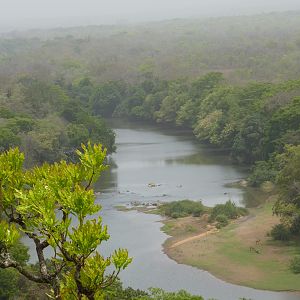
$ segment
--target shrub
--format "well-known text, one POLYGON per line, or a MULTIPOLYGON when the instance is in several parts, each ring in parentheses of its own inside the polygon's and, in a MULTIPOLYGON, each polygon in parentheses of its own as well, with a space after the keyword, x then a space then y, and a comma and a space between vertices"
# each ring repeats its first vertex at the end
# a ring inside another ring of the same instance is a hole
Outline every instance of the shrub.
POLYGON ((247 213, 247 209, 239 207, 238 207, 230 200, 223 204, 219 204, 214 207, 211 212, 210 219, 211 222, 216 220, 216 217, 219 215, 224 215, 229 219, 235 219, 240 216, 242 215, 246 215, 247 213))
POLYGON ((297 256, 293 258, 290 262, 290 269, 291 269, 293 273, 298 274, 300 273, 300 256, 297 256))
POLYGON ((291 234, 290 231, 285 225, 281 224, 274 225, 271 231, 271 236, 274 240, 287 241, 291 238, 291 234))
POLYGON ((186 216, 183 214, 178 213, 180 212, 173 212, 172 214, 171 212, 171 217, 175 219, 186 216))
POLYGON ((161 209, 161 212, 167 216, 174 218, 186 217, 187 215, 200 216, 204 211, 204 207, 202 203, 200 202, 193 201, 187 200, 184 200, 180 201, 175 201, 168 203, 163 204, 160 209, 161 209))
POLYGON ((192 212, 193 217, 197 217, 201 216, 201 215, 203 212, 203 207, 196 207, 193 212, 193 214, 192 212))
POLYGON ((296 235, 300 233, 300 216, 296 216, 298 217, 295 217, 292 223, 290 230, 292 234, 296 235))
POLYGON ((220 214, 220 216, 219 214, 216 218, 217 223, 218 221, 217 228, 221 228, 227 226, 229 223, 228 217, 226 215, 222 214, 220 214))
POLYGON ((278 172, 275 167, 273 162, 270 160, 268 161, 260 161, 256 162, 254 167, 252 169, 250 176, 248 177, 248 181, 251 186, 255 186, 256 187, 262 184, 263 182, 268 181, 274 182, 276 176, 278 172))

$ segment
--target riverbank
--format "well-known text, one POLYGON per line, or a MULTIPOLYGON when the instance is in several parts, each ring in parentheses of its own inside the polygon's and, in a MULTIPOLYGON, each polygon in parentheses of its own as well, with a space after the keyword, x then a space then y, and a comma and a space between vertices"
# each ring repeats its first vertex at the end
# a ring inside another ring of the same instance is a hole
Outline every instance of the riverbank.
POLYGON ((256 208, 250 208, 249 215, 236 220, 224 228, 217 230, 207 226, 204 219, 190 217, 178 219, 169 219, 165 220, 162 230, 171 236, 163 245, 164 252, 172 259, 179 263, 196 267, 203 270, 206 270, 215 276, 225 281, 236 284, 264 290, 283 291, 300 291, 299 284, 300 280, 300 276, 292 273, 289 269, 289 261, 295 255, 300 253, 300 247, 299 242, 282 243, 274 241, 267 235, 273 225, 279 223, 279 219, 272 215, 272 207, 276 197, 274 195, 268 197, 265 203, 256 208))

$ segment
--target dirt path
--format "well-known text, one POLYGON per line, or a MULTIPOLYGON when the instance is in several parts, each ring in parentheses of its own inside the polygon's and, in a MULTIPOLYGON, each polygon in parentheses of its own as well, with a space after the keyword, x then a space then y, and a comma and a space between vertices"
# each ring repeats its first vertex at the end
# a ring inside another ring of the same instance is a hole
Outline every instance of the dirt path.
POLYGON ((219 232, 219 230, 217 229, 213 229, 209 231, 207 231, 198 235, 187 238, 179 241, 175 243, 169 247, 171 249, 191 241, 199 239, 203 237, 205 237, 211 234, 219 232))
MULTIPOLYGON (((219 232, 220 231, 216 228, 214 228, 210 230, 202 233, 195 236, 189 237, 174 243, 168 248, 170 249, 174 248, 191 241, 200 239, 209 235, 219 232)), ((237 220, 234 221, 234 223, 242 223, 248 221, 256 216, 252 215, 247 215, 249 216, 242 217, 237 220)))

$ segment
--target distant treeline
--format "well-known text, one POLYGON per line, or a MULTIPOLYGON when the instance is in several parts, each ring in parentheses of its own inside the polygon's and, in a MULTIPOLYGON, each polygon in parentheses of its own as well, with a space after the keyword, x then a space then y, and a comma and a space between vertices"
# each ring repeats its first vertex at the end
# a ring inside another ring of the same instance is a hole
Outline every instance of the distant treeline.
POLYGON ((78 85, 72 87, 70 91, 79 102, 85 103, 92 114, 104 117, 123 117, 135 120, 144 120, 157 122, 190 129, 200 141, 209 143, 222 148, 228 149, 235 160, 241 163, 251 164, 268 159, 275 153, 283 152, 285 145, 298 145, 300 141, 300 80, 288 81, 276 84, 252 82, 242 87, 233 86, 225 82, 221 73, 211 73, 194 80, 184 80, 164 81, 151 77, 147 78, 139 84, 131 85, 120 81, 110 82, 94 85, 87 79, 82 80, 78 85))
POLYGON ((1 119, 0 145, 3 149, 21 144, 26 152, 34 152, 37 160, 53 160, 69 150, 77 147, 88 139, 102 141, 112 152, 114 148, 114 134, 107 127, 101 117, 119 117, 157 122, 191 129, 198 139, 229 150, 233 158, 239 162, 249 164, 269 159, 273 153, 281 153, 286 144, 298 145, 300 140, 300 80, 288 81, 276 84, 253 82, 241 87, 227 84, 221 73, 209 73, 195 80, 182 79, 166 81, 155 78, 150 74, 136 84, 130 84, 123 81, 110 81, 100 84, 94 84, 88 77, 68 85, 62 80, 50 83, 24 76, 0 95, 1 119))
POLYGON ((84 75, 88 75, 93 81, 102 82, 109 80, 125 80, 131 82, 137 82, 140 76, 151 72, 157 77, 168 80, 175 79, 182 77, 194 78, 210 72, 222 72, 226 78, 235 83, 244 83, 250 80, 277 81, 300 78, 300 12, 281 13, 264 14, 256 16, 229 17, 192 20, 175 20, 153 23, 122 26, 92 26, 72 28, 59 28, 51 30, 35 30, 24 32, 11 32, 0 37, 0 85, 6 84, 19 74, 30 73, 36 78, 52 81, 60 77, 65 78, 69 83, 80 78, 84 75))
POLYGON ((300 80, 287 81, 279 83, 265 83, 253 82, 243 86, 234 86, 227 83, 221 73, 213 72, 193 80, 183 79, 166 81, 156 78, 151 74, 146 75, 139 83, 131 84, 124 81, 110 81, 100 84, 94 83, 87 77, 68 85, 63 79, 50 83, 28 77, 22 77, 0 94, 0 127, 0 148, 5 149, 12 146, 19 145, 37 161, 53 161, 61 157, 87 140, 102 141, 111 153, 114 149, 114 134, 105 124, 101 117, 119 117, 168 124, 174 126, 189 128, 199 140, 228 150, 233 158, 240 163, 253 164, 258 161, 266 161, 275 153, 283 152, 285 145, 298 145, 300 140, 300 80))

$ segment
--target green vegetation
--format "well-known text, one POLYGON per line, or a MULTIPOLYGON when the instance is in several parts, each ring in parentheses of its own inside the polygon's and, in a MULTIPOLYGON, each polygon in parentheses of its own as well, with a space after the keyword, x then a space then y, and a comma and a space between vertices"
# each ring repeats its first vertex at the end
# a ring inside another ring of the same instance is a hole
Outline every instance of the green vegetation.
MULTIPOLYGON (((236 219, 241 216, 244 216, 248 214, 248 210, 245 208, 236 206, 235 203, 229 200, 224 204, 220 204, 216 205, 212 208, 206 207, 203 205, 201 201, 182 200, 180 201, 175 201, 159 205, 155 212, 156 213, 169 217, 173 219, 182 218, 190 216, 196 217, 200 217, 206 212, 209 216, 209 222, 216 222, 216 227, 219 228, 227 226, 229 224, 229 220, 236 219)), ((167 233, 172 231, 173 227, 171 222, 167 222, 163 227, 163 231, 167 233)), ((185 231, 189 232, 193 232, 198 231, 190 224, 185 225, 185 231)))
POLYGON ((68 159, 72 161, 75 156, 75 149, 79 147, 81 143, 93 142, 97 142, 101 141, 107 148, 109 152, 114 151, 114 141, 115 137, 113 131, 108 128, 103 120, 99 117, 91 116, 85 105, 78 100, 70 97, 68 89, 55 83, 47 83, 33 78, 29 76, 15 79, 10 85, 10 93, 8 94, 0 88, 0 151, 8 150, 11 147, 19 146, 26 155, 26 167, 45 162, 53 162, 62 159, 68 159))
POLYGON ((217 223, 216 227, 219 229, 228 225, 229 223, 228 217, 226 215, 222 214, 218 214, 215 219, 217 223))
MULTIPOLYGON (((29 280, 36 283, 43 284, 51 288, 51 294, 58 299, 102 299, 105 289, 115 281, 120 271, 126 268, 132 259, 128 257, 128 250, 120 249, 116 250, 111 256, 105 258, 96 250, 98 246, 109 239, 107 227, 103 225, 101 217, 92 219, 91 217, 100 210, 101 206, 95 204, 95 196, 91 186, 107 167, 104 163, 106 151, 100 144, 92 146, 90 143, 86 146, 82 144, 82 151, 76 150, 79 162, 75 164, 64 161, 50 165, 46 163, 39 167, 27 170, 23 169, 24 155, 16 148, 5 152, 0 155, 0 201, 1 205, 0 234, 0 268, 5 269, 12 269, 17 271, 29 280), (26 235, 35 245, 39 264, 37 272, 26 267, 27 254, 21 256, 15 254, 22 233, 26 235), (50 248, 53 254, 47 262, 44 251, 50 248), (111 265, 110 273, 105 269, 111 265)), ((14 286, 6 288, 8 293, 14 286)), ((13 285, 14 281, 9 282, 13 285)))
POLYGON ((187 292, 182 290, 183 291, 175 292, 166 292, 161 289, 153 288, 151 289, 150 290, 150 294, 147 296, 142 297, 137 299, 138 300, 186 300, 202 300, 204 299, 200 296, 193 296, 187 292))
POLYGON ((157 288, 150 288, 148 292, 133 289, 129 288, 124 289, 120 283, 116 284, 118 285, 113 286, 111 292, 106 295, 104 300, 203 300, 202 296, 194 296, 182 290, 178 292, 167 292, 161 289, 157 288))
POLYGON ((218 204, 214 207, 212 209, 210 215, 210 219, 209 217, 210 222, 216 221, 219 222, 218 217, 220 220, 220 216, 222 216, 221 219, 223 219, 223 222, 226 223, 226 220, 223 218, 226 217, 228 219, 235 219, 241 216, 245 216, 248 212, 247 209, 241 207, 237 207, 235 203, 229 200, 224 204, 218 204))
MULTIPOLYGON (((17 271, 12 269, 4 270, 0 268, 0 299, 10 299, 18 295, 27 295, 28 291, 20 279, 20 277, 17 271)), ((28 263, 29 256, 28 254, 28 250, 23 244, 18 242, 14 246, 11 250, 11 255, 19 264, 23 266, 28 263)))
POLYGON ((253 168, 252 168, 250 176, 248 177, 248 181, 251 186, 256 187, 260 187, 263 183, 268 181, 275 182, 278 171, 277 166, 274 166, 274 162, 273 159, 271 159, 267 161, 260 161, 256 162, 253 168))
POLYGON ((205 207, 203 205, 200 201, 182 200, 180 201, 175 201, 167 203, 162 204, 159 208, 159 213, 166 216, 174 218, 178 218, 185 217, 191 215, 198 217, 205 211, 205 207))
POLYGON ((291 234, 289 228, 282 224, 276 224, 272 229, 270 233, 271 237, 275 240, 283 241, 287 241, 291 239, 291 234))
MULTIPOLYGON (((258 208, 249 209, 250 217, 234 222, 214 233, 201 235, 195 233, 193 236, 188 232, 183 233, 179 228, 173 230, 169 230, 168 234, 172 236, 164 245, 164 250, 170 257, 178 262, 196 267, 202 270, 206 270, 225 281, 258 289, 282 291, 293 290, 299 291, 299 274, 294 274, 290 268, 290 262, 292 258, 299 256, 299 240, 292 240, 287 243, 280 241, 275 241, 267 235, 271 227, 278 223, 279 218, 272 215, 272 209, 277 197, 271 196, 265 203, 258 208), (253 249, 259 250, 257 254, 253 249)), ((181 221, 185 219, 179 220, 171 220, 174 228, 181 221)), ((198 232, 201 232, 199 227, 198 232)))
POLYGON ((290 269, 291 269, 293 273, 298 274, 300 273, 300 256, 297 256, 293 258, 290 263, 290 269))
MULTIPOLYGON (((279 187, 280 196, 274 208, 274 212, 282 217, 284 223, 289 226, 294 226, 299 223, 300 197, 300 191, 299 187, 300 181, 300 145, 298 146, 287 146, 285 152, 282 154, 278 155, 278 159, 280 166, 280 171, 278 172, 277 181, 278 189, 279 187)), ((293 230, 297 232, 297 227, 293 230)), ((300 233, 300 228, 298 228, 298 229, 300 233)))
MULTIPOLYGON (((90 26, 64 29, 60 28, 49 30, 36 30, 6 34, 0 39, 0 84, 9 82, 9 78, 25 72, 31 72, 35 78, 40 78, 48 82, 56 81, 60 83, 64 80, 68 83, 78 81, 88 73, 95 82, 116 81, 125 79, 130 82, 136 82, 142 77, 150 78, 151 74, 165 80, 176 79, 180 77, 194 78, 213 71, 223 72, 231 82, 238 83, 252 81, 278 81, 299 78, 300 74, 299 56, 300 52, 299 32, 300 22, 299 12, 265 14, 254 16, 249 16, 214 18, 194 20, 172 20, 156 23, 121 26, 90 26)), ((85 90, 82 96, 83 99, 89 90, 85 90)))
MULTIPOLYGON (((99 288, 110 284, 117 276, 104 277, 104 269, 114 263, 118 271, 130 262, 126 251, 118 251, 107 261, 99 255, 90 256, 108 235, 100 220, 86 221, 86 217, 97 212, 89 180, 97 177, 97 168, 103 168, 104 152, 98 148, 87 147, 76 156, 76 149, 83 143, 102 143, 109 153, 115 150, 115 135, 102 118, 121 117, 188 129, 202 143, 207 143, 226 150, 235 162, 247 165, 253 169, 248 181, 251 186, 259 187, 267 181, 276 184, 279 197, 273 208, 273 213, 280 217, 281 224, 272 224, 271 236, 279 243, 289 240, 296 245, 300 232, 300 71, 299 11, 247 17, 217 18, 210 20, 178 20, 135 26, 87 27, 7 34, 0 37, 0 153, 0 199, 1 203, 0 252, 2 267, 11 266, 35 282, 34 290, 51 286, 56 294, 59 289, 65 298, 71 299, 70 290, 99 297, 99 288), (39 266, 28 266, 27 249, 22 249, 23 257, 16 257, 14 251, 21 247, 18 241, 20 229, 24 234, 33 239, 40 251, 52 247, 58 256, 49 261, 40 261, 39 266), (25 153, 26 159, 23 165, 23 155, 16 150, 8 150, 17 146, 25 153), (76 218, 80 224, 71 229, 71 222, 76 218)), ((254 283, 255 287, 270 288, 276 285, 282 289, 294 287, 295 276, 282 269, 289 264, 286 256, 279 272, 273 260, 261 261, 244 250, 249 247, 230 234, 234 225, 223 226, 247 212, 229 201, 210 210, 210 220, 216 223, 227 238, 214 254, 221 252, 233 263, 232 275, 239 264, 248 261, 257 267, 264 280, 262 284, 254 283), (262 268, 274 271, 274 276, 266 280, 262 268)), ((18 297, 15 291, 19 289, 31 299, 32 295, 22 276, 12 269, 0 271, 0 297, 18 297)), ((160 212, 172 218, 203 215, 208 210, 199 202, 185 200, 161 205, 160 212)), ((181 292, 175 294, 153 289, 149 293, 125 289, 124 299, 201 299, 181 292)), ((223 260, 198 262, 222 275, 223 260)), ((296 274, 299 269, 299 258, 295 257, 290 267, 296 274)), ((195 225, 184 224, 183 228, 190 233, 195 231, 195 225)), ((294 256, 299 246, 284 245, 294 256)))

